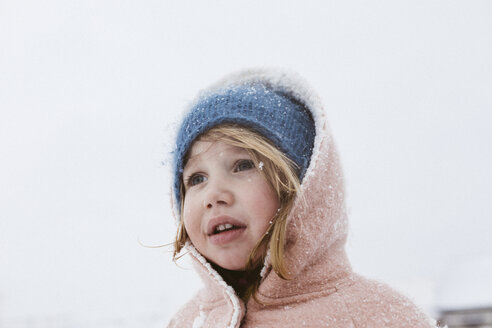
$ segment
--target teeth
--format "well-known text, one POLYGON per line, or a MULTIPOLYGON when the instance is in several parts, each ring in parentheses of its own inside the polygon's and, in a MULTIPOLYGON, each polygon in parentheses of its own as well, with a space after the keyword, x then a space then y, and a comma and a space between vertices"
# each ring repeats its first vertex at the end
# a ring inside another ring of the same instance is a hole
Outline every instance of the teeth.
POLYGON ((228 229, 230 229, 234 226, 232 224, 226 223, 227 224, 222 224, 216 227, 216 231, 220 232, 228 229))

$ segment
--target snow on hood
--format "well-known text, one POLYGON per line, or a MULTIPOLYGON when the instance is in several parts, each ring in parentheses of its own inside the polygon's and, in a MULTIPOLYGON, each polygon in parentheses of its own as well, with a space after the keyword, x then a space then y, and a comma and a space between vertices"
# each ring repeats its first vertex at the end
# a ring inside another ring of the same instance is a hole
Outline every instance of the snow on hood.
MULTIPOLYGON (((205 94, 242 84, 253 83, 261 83, 274 90, 289 94, 311 111, 315 123, 316 135, 311 160, 301 184, 301 193, 297 198, 287 222, 286 263, 292 280, 283 280, 271 272, 265 276, 259 290, 260 296, 272 299, 281 298, 298 291, 300 279, 308 281, 306 293, 321 286, 329 286, 331 281, 339 281, 339 277, 346 276, 351 269, 345 254, 344 246, 346 241, 348 226, 345 205, 345 196, 343 176, 337 152, 326 119, 324 110, 319 98, 304 80, 295 73, 283 70, 252 69, 230 75, 199 94, 196 99, 200 99, 205 94)), ((231 287, 224 286, 224 281, 189 242, 187 248, 202 269, 201 275, 207 285, 218 283, 225 288, 233 303, 238 302, 231 287)), ((176 200, 172 195, 173 212, 178 223, 179 217, 176 200)), ((270 267, 267 261, 265 269, 270 267)))

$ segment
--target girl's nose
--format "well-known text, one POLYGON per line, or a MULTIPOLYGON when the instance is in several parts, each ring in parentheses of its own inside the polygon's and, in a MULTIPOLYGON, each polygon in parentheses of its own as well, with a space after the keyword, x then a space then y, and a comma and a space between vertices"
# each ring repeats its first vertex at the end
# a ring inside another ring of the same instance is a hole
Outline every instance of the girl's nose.
POLYGON ((204 208, 210 209, 219 206, 229 206, 233 204, 234 198, 233 192, 226 182, 222 181, 209 181, 207 187, 207 191, 204 198, 204 208))

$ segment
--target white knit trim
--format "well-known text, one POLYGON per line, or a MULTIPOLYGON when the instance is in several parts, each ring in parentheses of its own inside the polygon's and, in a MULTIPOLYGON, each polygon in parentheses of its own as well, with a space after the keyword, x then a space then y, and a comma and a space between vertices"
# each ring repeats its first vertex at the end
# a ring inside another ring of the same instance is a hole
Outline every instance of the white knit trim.
POLYGON ((269 271, 270 267, 270 255, 271 253, 269 248, 266 254, 262 269, 261 268, 260 276, 263 280, 264 279, 269 271))
POLYGON ((204 311, 200 310, 199 313, 200 314, 196 317, 195 318, 193 322, 192 328, 202 328, 204 323, 206 319, 206 315, 204 311))
POLYGON ((212 277, 220 286, 224 287, 225 291, 231 302, 233 306, 233 312, 230 324, 227 328, 235 328, 240 319, 240 315, 241 309, 240 302, 235 292, 232 287, 228 285, 218 273, 212 268, 210 264, 196 249, 191 243, 192 242, 187 241, 185 246, 188 251, 206 268, 208 272, 212 277))

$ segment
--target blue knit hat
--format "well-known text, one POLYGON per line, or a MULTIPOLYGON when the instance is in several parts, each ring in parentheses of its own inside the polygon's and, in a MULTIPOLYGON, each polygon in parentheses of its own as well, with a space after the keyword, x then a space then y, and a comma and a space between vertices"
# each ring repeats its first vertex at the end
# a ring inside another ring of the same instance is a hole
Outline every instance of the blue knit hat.
POLYGON ((183 159, 190 146, 198 136, 215 126, 225 123, 233 123, 249 127, 258 132, 270 140, 293 161, 299 166, 298 175, 301 181, 305 173, 311 158, 315 135, 315 128, 313 119, 309 110, 301 103, 286 93, 275 91, 260 83, 256 82, 233 86, 202 97, 191 109, 184 119, 179 129, 176 141, 176 148, 174 154, 174 192, 178 207, 181 202, 179 188, 184 166, 183 159))

